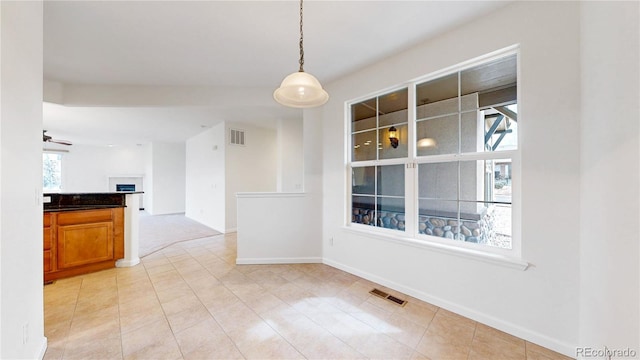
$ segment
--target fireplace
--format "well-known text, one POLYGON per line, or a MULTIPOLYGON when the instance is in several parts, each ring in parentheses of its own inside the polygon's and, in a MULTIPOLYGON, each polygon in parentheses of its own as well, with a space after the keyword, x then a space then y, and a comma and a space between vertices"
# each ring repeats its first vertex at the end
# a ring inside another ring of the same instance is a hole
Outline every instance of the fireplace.
POLYGON ((113 192, 137 192, 141 193, 139 197, 140 197, 140 202, 139 206, 140 210, 144 209, 144 181, 142 175, 118 175, 114 176, 109 176, 109 186, 108 191, 113 192))
POLYGON ((136 187, 135 184, 116 184, 116 191, 122 191, 131 192, 136 191, 136 187))

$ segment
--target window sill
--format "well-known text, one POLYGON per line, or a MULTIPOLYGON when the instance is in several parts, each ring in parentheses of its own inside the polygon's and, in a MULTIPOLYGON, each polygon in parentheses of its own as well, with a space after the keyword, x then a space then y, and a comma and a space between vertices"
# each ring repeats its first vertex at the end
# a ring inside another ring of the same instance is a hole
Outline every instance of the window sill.
POLYGON ((352 226, 344 226, 343 229, 348 232, 362 236, 366 236, 373 237, 380 240, 391 242, 401 245, 408 246, 435 251, 454 256, 462 257, 483 262, 510 268, 524 271, 528 269, 529 263, 521 259, 506 256, 487 252, 432 242, 418 240, 393 234, 368 231, 364 229, 359 229, 352 226))

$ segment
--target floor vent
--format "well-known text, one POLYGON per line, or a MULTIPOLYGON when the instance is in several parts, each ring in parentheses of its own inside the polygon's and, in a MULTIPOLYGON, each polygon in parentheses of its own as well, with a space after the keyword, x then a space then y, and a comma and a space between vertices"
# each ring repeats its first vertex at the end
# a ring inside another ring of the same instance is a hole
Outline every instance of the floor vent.
POLYGON ((375 289, 374 287, 374 289, 370 291, 370 294, 383 298, 385 298, 389 295, 388 294, 378 289, 375 289))
POLYGON ((370 294, 377 296, 390 301, 398 305, 402 306, 406 305, 407 301, 403 300, 378 289, 374 288, 374 289, 370 291, 370 294))

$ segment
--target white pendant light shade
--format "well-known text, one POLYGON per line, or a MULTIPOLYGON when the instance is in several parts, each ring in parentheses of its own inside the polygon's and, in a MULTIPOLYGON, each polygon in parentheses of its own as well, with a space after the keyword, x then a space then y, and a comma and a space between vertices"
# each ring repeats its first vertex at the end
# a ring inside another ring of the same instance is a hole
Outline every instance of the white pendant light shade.
POLYGON ((303 35, 303 0, 300 0, 300 34, 299 47, 300 51, 299 66, 299 71, 288 75, 282 82, 279 88, 274 91, 273 97, 279 103, 285 106, 297 108, 307 108, 320 106, 327 102, 329 95, 322 87, 319 81, 312 75, 304 72, 303 66, 304 62, 303 35))
POLYGON ((303 71, 298 71, 287 76, 282 82, 279 88, 275 90, 273 96, 276 101, 281 104, 289 107, 300 108, 308 108, 322 105, 327 102, 329 95, 322 87, 320 83, 314 76, 303 71))

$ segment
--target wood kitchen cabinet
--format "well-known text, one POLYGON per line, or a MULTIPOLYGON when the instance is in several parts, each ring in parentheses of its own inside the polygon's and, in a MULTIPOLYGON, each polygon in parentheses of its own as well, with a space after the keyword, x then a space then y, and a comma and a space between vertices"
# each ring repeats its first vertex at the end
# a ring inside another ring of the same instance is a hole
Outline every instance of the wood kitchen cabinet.
POLYGON ((57 279, 115 267, 115 261, 124 257, 124 210, 121 206, 116 208, 86 209, 69 211, 49 212, 45 213, 43 221, 44 237, 43 255, 44 259, 44 281, 49 282, 57 279))
POLYGON ((44 272, 46 273, 51 271, 52 267, 52 242, 51 215, 50 213, 45 213, 43 220, 43 251, 44 249, 43 257, 44 265, 43 263, 44 272))

